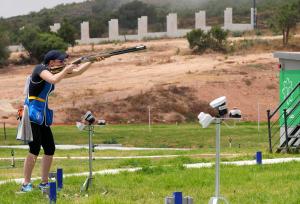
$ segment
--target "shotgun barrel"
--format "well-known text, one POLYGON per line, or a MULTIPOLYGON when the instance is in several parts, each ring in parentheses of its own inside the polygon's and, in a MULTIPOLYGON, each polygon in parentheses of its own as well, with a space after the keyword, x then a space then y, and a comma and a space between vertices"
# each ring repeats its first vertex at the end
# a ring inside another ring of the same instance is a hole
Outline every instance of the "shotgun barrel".
MULTIPOLYGON (((147 49, 145 45, 140 45, 138 46, 132 47, 124 49, 115 50, 107 52, 102 53, 98 53, 91 55, 87 56, 83 56, 70 63, 72 64, 76 64, 76 65, 87 62, 93 62, 97 60, 97 57, 101 57, 106 58, 117 55, 125 54, 127 53, 139 51, 147 49)), ((60 66, 51 68, 51 73, 54 74, 58 73, 63 70, 63 69, 66 65, 62 66, 60 66)))
POLYGON ((107 58, 112 56, 124 54, 132 52, 140 51, 146 49, 146 46, 142 45, 140 45, 138 46, 132 47, 124 49, 116 50, 104 53, 100 53, 88 56, 84 56, 79 58, 71 63, 74 64, 79 64, 84 62, 95 61, 96 57, 102 57, 107 58))

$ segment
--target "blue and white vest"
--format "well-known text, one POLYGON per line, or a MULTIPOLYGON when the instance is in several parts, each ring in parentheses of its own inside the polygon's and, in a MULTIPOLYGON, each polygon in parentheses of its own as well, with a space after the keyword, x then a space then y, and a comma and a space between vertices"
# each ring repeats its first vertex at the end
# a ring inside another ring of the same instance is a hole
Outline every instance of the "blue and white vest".
POLYGON ((50 126, 52 124, 53 120, 53 112, 52 110, 48 108, 48 97, 50 93, 55 89, 54 85, 49 83, 46 81, 43 89, 39 95, 37 96, 29 96, 29 94, 27 94, 27 96, 25 100, 25 105, 27 105, 29 110, 29 115, 30 121, 38 124, 41 125, 44 123, 46 126, 50 126))

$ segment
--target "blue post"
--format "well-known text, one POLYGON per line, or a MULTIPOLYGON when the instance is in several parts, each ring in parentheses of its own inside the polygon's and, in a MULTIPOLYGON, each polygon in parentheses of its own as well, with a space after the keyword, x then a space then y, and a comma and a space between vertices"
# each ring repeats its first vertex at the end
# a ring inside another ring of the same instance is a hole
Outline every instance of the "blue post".
POLYGON ((182 192, 174 192, 173 194, 174 200, 174 204, 182 204, 182 192))
POLYGON ((63 187, 63 169, 62 168, 58 168, 57 171, 57 190, 60 191, 63 187))
POLYGON ((260 165, 261 163, 262 165, 262 153, 263 152, 260 151, 256 152, 256 163, 260 165))
POLYGON ((55 203, 56 203, 57 196, 56 191, 56 182, 51 182, 49 183, 50 187, 49 194, 49 198, 50 204, 55 203))

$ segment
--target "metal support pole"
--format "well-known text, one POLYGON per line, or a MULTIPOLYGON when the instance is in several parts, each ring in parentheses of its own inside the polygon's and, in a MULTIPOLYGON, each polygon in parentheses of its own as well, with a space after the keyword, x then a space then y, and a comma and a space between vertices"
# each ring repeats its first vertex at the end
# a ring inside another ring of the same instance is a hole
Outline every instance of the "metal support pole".
POLYGON ((15 168, 15 157, 14 159, 15 153, 13 148, 11 151, 12 160, 11 163, 11 167, 14 168, 15 168))
POLYGON ((89 125, 89 178, 92 179, 92 151, 93 147, 92 140, 93 130, 93 126, 91 125, 89 125))
POLYGON ((253 21, 254 25, 254 29, 258 28, 257 27, 256 11, 256 0, 253 0, 253 6, 254 10, 253 13, 253 17, 254 23, 253 21))
POLYGON ((261 104, 257 103, 258 107, 257 105, 258 111, 258 121, 257 126, 258 124, 258 137, 260 137, 260 105, 261 104))
POLYGON ((220 118, 217 118, 216 121, 216 156, 215 177, 216 175, 215 182, 215 196, 218 197, 220 196, 220 187, 219 189, 220 181, 220 128, 221 122, 220 118))
POLYGON ((6 130, 5 121, 4 123, 4 139, 6 140, 7 139, 6 130))
POLYGON ((271 126, 270 122, 271 124, 270 117, 270 110, 267 110, 267 114, 268 124, 268 129, 269 143, 269 152, 272 153, 272 141, 271 130, 271 126))
POLYGON ((83 191, 87 191, 89 187, 92 183, 93 176, 92 173, 92 148, 93 150, 92 138, 94 130, 94 126, 90 124, 88 129, 89 133, 89 175, 88 177, 85 181, 81 188, 81 192, 83 191))
POLYGON ((220 196, 220 141, 221 127, 221 123, 222 119, 221 118, 217 118, 215 119, 216 125, 216 154, 215 171, 215 196, 210 198, 209 204, 215 204, 219 203, 219 200, 223 200, 224 202, 224 203, 228 204, 228 202, 225 198, 220 196))
POLYGON ((149 115, 148 113, 149 127, 149 132, 151 132, 151 108, 152 107, 148 106, 148 111, 149 115))
POLYGON ((284 126, 285 130, 286 144, 286 152, 288 152, 288 135, 287 120, 287 112, 286 111, 288 110, 284 109, 284 126))

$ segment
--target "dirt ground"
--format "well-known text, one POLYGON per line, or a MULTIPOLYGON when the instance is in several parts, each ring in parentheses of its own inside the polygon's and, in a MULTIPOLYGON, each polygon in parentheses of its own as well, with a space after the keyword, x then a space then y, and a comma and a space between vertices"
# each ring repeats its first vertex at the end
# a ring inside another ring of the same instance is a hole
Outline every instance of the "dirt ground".
MULTIPOLYGON (((55 124, 64 123, 66 115, 65 110, 71 107, 78 107, 83 104, 90 104, 96 101, 111 103, 147 91, 156 86, 168 86, 172 85, 190 87, 198 99, 208 103, 217 97, 224 96, 228 97, 228 104, 229 108, 237 107, 242 111, 244 120, 256 121, 258 117, 262 120, 266 120, 266 110, 275 108, 279 102, 279 69, 277 68, 278 60, 274 58, 272 52, 263 52, 247 53, 236 55, 227 55, 212 53, 208 53, 201 55, 194 55, 189 48, 186 39, 165 39, 143 42, 149 49, 145 51, 112 57, 98 63, 94 63, 90 69, 80 76, 64 80, 57 85, 55 91, 50 98, 49 106, 55 111, 55 124)), ((26 76, 30 74, 34 66, 11 66, 0 70, 0 117, 10 123, 16 124, 15 114, 12 109, 22 105, 24 84, 26 76), (10 119, 4 119, 6 115, 10 119)), ((99 51, 104 51, 110 49, 118 49, 141 44, 140 42, 115 43, 114 44, 79 46, 69 49, 70 55, 74 57, 99 51)), ((196 117, 199 113, 194 113, 196 117)))

